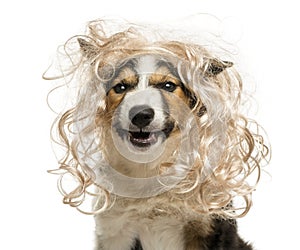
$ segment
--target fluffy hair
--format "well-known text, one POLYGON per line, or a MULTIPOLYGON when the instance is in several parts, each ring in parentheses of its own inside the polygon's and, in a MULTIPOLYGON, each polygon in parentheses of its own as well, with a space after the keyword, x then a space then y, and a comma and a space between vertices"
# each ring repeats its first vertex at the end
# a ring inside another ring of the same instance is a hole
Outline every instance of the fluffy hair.
POLYGON ((184 206, 197 212, 230 218, 244 216, 249 210, 251 206, 251 194, 255 188, 260 178, 262 162, 267 161, 269 150, 262 135, 260 126, 254 121, 249 119, 242 114, 242 100, 243 84, 240 76, 230 62, 222 60, 199 44, 175 40, 165 40, 163 34, 156 34, 147 33, 147 28, 127 23, 120 26, 107 25, 102 19, 88 23, 86 34, 82 36, 76 36, 67 41, 60 52, 65 58, 60 67, 62 76, 50 77, 44 76, 45 79, 65 79, 70 92, 74 91, 71 101, 71 105, 63 112, 59 114, 53 126, 53 139, 64 147, 64 156, 59 161, 59 169, 50 171, 60 175, 58 186, 64 197, 63 202, 79 209, 88 195, 99 197, 94 213, 104 212, 113 201, 113 195, 107 186, 100 184, 98 180, 101 176, 99 169, 104 168, 107 164, 102 152, 106 142, 101 139, 105 128, 101 124, 101 113, 105 108, 105 91, 102 83, 108 80, 116 69, 116 64, 124 59, 148 53, 177 58, 181 61, 176 65, 182 81, 195 96, 197 101, 191 111, 197 121, 199 142, 196 158, 185 179, 167 192, 169 196, 186 201, 184 206), (76 186, 67 191, 64 187, 63 182, 65 174, 70 174, 76 181, 76 186), (96 187, 96 191, 91 191, 90 187, 96 187))

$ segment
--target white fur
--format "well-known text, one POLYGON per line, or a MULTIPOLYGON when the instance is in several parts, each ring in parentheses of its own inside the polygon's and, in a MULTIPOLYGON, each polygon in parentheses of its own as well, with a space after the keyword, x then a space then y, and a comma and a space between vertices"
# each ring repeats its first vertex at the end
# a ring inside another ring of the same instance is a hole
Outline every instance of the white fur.
POLYGON ((177 250, 184 250, 183 229, 183 224, 180 220, 169 216, 161 217, 153 217, 153 218, 143 215, 143 210, 148 210, 147 202, 140 207, 134 209, 126 208, 124 210, 119 207, 115 207, 106 214, 96 216, 96 235, 100 243, 95 250, 102 250, 102 248, 106 250, 130 250, 134 243, 135 239, 139 239, 143 247, 143 250, 164 250, 168 249, 177 250))
POLYGON ((155 89, 149 85, 149 76, 156 71, 156 59, 152 56, 143 56, 138 59, 137 64, 135 70, 139 76, 139 80, 137 88, 126 95, 119 108, 120 112, 119 113, 120 117, 119 118, 121 125, 124 129, 128 128, 131 122, 128 115, 131 108, 141 105, 146 105, 154 109, 155 113, 154 119, 149 126, 154 130, 160 130, 163 128, 165 119, 164 111, 164 105, 163 101, 162 96, 159 90, 155 89))
POLYGON ((156 70, 157 68, 156 63, 157 61, 154 56, 148 55, 144 55, 146 56, 142 56, 138 59, 138 63, 136 69, 135 69, 139 75, 149 75, 153 74, 156 70))

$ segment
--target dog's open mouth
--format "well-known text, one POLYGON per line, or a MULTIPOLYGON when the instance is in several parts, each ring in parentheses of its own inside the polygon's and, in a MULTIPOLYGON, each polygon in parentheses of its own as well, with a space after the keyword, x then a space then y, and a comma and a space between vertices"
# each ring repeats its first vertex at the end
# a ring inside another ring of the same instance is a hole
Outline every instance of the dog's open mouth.
POLYGON ((128 133, 130 142, 135 146, 140 147, 148 147, 156 143, 158 139, 158 137, 161 133, 161 131, 159 132, 141 132, 143 131, 137 132, 133 132, 129 131, 128 133))
POLYGON ((128 140, 132 145, 138 148, 145 148, 145 149, 159 142, 161 143, 168 138, 174 127, 174 123, 168 123, 164 129, 162 130, 146 131, 142 130, 138 131, 133 131, 121 129, 116 129, 116 130, 121 138, 128 140))

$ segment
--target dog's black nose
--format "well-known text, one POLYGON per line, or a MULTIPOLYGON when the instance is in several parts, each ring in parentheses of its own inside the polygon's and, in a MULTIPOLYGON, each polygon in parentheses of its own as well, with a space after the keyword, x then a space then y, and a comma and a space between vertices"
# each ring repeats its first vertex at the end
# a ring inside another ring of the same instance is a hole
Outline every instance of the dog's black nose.
POLYGON ((151 123, 154 118, 154 110, 148 106, 144 105, 140 105, 142 106, 136 106, 132 108, 131 109, 129 112, 129 119, 131 120, 132 124, 136 125, 140 129, 145 127, 151 123))

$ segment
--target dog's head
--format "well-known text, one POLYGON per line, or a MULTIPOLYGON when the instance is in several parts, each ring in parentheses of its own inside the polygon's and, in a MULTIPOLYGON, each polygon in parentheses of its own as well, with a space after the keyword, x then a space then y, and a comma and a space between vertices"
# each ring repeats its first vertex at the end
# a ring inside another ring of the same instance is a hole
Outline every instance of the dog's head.
MULTIPOLYGON (((78 51, 77 64, 72 61, 73 76, 71 81, 80 79, 79 90, 75 105, 59 117, 58 125, 60 137, 67 150, 60 167, 80 180, 77 188, 69 193, 64 192, 65 202, 76 206, 83 194, 87 193, 87 187, 94 184, 104 190, 118 194, 128 187, 131 191, 142 186, 144 197, 160 194, 165 191, 188 194, 193 198, 185 202, 194 208, 199 206, 201 211, 223 214, 229 213, 224 210, 234 197, 241 196, 246 200, 245 212, 250 208, 250 197, 253 187, 246 182, 247 177, 256 170, 259 178, 260 167, 259 163, 267 154, 263 139, 258 133, 251 133, 248 127, 248 121, 239 111, 242 83, 240 77, 230 62, 221 60, 199 45, 174 41, 151 41, 133 28, 107 36, 98 21, 90 24, 87 36, 77 38, 78 51), (118 191, 117 184, 122 190, 118 191), (154 185, 161 185, 162 189, 154 185)), ((132 196, 142 198, 141 192, 132 196)))
POLYGON ((103 83, 106 95, 105 100, 105 106, 98 114, 98 125, 107 127, 108 132, 105 137, 107 146, 111 150, 105 155, 109 162, 113 163, 112 154, 117 160, 116 167, 121 163, 124 158, 128 160, 126 166, 119 167, 119 171, 124 172, 123 170, 129 171, 134 176, 141 172, 148 178, 151 171, 158 171, 158 166, 162 162, 162 158, 165 160, 173 155, 183 135, 183 123, 188 126, 187 122, 188 114, 192 112, 200 102, 192 91, 181 80, 176 66, 168 59, 156 54, 147 53, 124 59, 114 66, 114 71, 109 80, 103 83), (144 170, 139 163, 148 163, 144 170), (139 164, 138 168, 134 168, 135 163, 139 164), (121 153, 122 159, 116 154, 116 153, 121 153), (131 167, 131 171, 127 169, 131 167))
POLYGON ((131 148, 132 151, 144 152, 154 147, 158 147, 162 144, 178 130, 176 122, 172 116, 172 110, 176 106, 171 97, 171 95, 180 99, 184 104, 192 97, 182 83, 174 67, 167 61, 153 55, 143 55, 132 59, 129 59, 119 65, 116 74, 106 86, 107 98, 106 110, 113 114, 112 125, 113 133, 116 133, 121 139, 122 147, 131 148))

